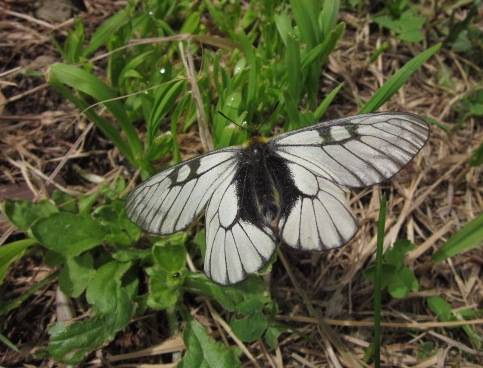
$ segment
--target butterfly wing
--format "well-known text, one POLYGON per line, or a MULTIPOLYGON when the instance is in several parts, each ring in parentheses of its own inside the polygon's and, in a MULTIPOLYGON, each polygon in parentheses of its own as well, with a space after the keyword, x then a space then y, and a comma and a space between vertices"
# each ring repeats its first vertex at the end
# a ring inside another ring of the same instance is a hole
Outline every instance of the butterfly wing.
POLYGON ((392 177, 414 157, 425 144, 429 136, 429 127, 422 119, 415 115, 407 113, 377 113, 367 114, 320 123, 297 131, 284 134, 273 139, 270 143, 278 154, 289 162, 302 166, 319 176, 338 184, 350 187, 363 187, 379 183, 392 177))
POLYGON ((242 183, 238 169, 225 174, 221 183, 209 202, 206 213, 206 249, 204 261, 204 271, 206 275, 216 282, 223 285, 233 284, 243 280, 250 274, 259 271, 272 255, 275 248, 275 242, 273 233, 271 229, 245 217, 242 210, 247 204, 243 203, 244 199, 240 194, 242 183))
POLYGON ((429 128, 423 120, 413 114, 401 113, 376 113, 334 120, 278 136, 270 142, 274 151, 286 161, 295 189, 298 194, 292 204, 281 214, 279 225, 280 236, 289 246, 306 249, 328 249, 341 246, 349 241, 357 231, 357 225, 340 186, 363 187, 375 184, 391 178, 417 154, 427 141, 429 134, 429 128))
POLYGON ((223 175, 236 169, 237 163, 237 156, 240 150, 236 148, 230 148, 211 152, 186 161, 160 172, 144 182, 129 194, 126 203, 127 214, 131 220, 147 231, 158 234, 169 234, 186 228, 204 209, 215 191, 223 181, 223 175))

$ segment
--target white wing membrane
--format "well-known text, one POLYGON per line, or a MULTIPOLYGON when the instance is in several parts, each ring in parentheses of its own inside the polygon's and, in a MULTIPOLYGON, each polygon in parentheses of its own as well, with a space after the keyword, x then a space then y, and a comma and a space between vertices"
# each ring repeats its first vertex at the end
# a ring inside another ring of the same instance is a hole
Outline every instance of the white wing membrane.
POLYGON ((265 226, 252 223, 241 218, 239 204, 234 176, 235 172, 225 177, 212 197, 208 205, 206 213, 206 250, 204 262, 204 271, 211 279, 220 284, 226 285, 236 283, 246 278, 248 274, 254 273, 260 270, 270 257, 275 249, 275 243, 272 230, 265 226))
POLYGON ((213 152, 187 161, 159 173, 137 187, 127 198, 126 207, 128 216, 142 228, 152 233, 163 234, 169 234, 186 228, 203 210, 214 192, 223 181, 226 176, 235 171, 236 167, 236 155, 239 151, 235 149, 227 149, 213 152))
POLYGON ((295 132, 290 132, 274 138, 271 142, 277 153, 289 162, 303 166, 319 176, 341 185, 352 187, 362 187, 372 185, 388 179, 394 175, 415 156, 427 141, 429 134, 429 129, 426 123, 415 115, 406 113, 379 113, 361 115, 318 124, 295 132))
POLYGON ((286 218, 281 218, 279 225, 280 234, 285 243, 295 248, 310 250, 325 250, 339 247, 346 243, 354 236, 358 227, 346 201, 343 190, 332 182, 323 178, 317 177, 308 171, 295 170, 296 164, 290 167, 292 175, 299 176, 295 180, 296 185, 301 182, 311 182, 315 179, 318 185, 316 193, 312 195, 302 192, 286 218))

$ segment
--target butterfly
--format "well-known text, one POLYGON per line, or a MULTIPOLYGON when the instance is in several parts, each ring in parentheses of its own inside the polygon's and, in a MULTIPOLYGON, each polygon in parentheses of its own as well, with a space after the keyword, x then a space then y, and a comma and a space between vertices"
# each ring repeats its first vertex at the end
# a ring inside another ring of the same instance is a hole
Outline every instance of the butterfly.
POLYGON ((164 170, 142 183, 129 194, 126 201, 127 214, 132 221, 150 233, 169 234, 185 229, 204 212, 206 229, 206 250, 204 256, 204 272, 212 280, 223 285, 235 284, 261 269, 269 261, 279 241, 295 248, 307 250, 326 250, 339 247, 350 241, 357 231, 358 226, 346 199, 344 187, 359 188, 376 184, 391 178, 417 154, 429 139, 429 127, 420 117, 409 113, 385 112, 353 116, 323 122, 271 138, 255 137, 243 146, 220 149, 196 157, 164 170))

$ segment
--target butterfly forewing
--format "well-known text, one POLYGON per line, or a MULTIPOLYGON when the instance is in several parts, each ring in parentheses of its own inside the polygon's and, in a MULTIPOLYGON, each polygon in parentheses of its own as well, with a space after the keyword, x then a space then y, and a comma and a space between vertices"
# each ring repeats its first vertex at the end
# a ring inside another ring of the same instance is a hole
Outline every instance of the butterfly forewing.
POLYGON ((128 196, 126 206, 128 217, 148 232, 159 234, 169 234, 186 228, 205 208, 213 193, 223 180, 224 174, 236 166, 236 159, 239 149, 227 149, 212 152, 184 162, 157 174, 140 185, 128 196))
POLYGON ((423 120, 413 114, 401 113, 379 113, 368 114, 321 123, 301 130, 287 133, 274 138, 270 143, 278 154, 289 162, 305 167, 318 176, 348 187, 362 187, 372 185, 387 180, 393 176, 417 154, 427 141, 429 134, 429 128, 423 120))

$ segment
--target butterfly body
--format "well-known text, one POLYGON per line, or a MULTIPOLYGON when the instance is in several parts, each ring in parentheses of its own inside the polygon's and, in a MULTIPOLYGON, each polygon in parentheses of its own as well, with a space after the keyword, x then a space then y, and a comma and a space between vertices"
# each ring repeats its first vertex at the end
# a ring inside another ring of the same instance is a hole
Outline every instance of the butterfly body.
POLYGON ((206 252, 204 256, 204 271, 214 281, 224 285, 236 283, 257 271, 268 261, 280 241, 292 247, 307 250, 324 250, 339 247, 348 242, 356 233, 358 226, 347 202, 343 187, 363 187, 379 183, 392 177, 416 155, 428 139, 429 129, 426 123, 416 115, 405 113, 375 113, 333 120, 277 136, 269 140, 261 137, 253 138, 243 147, 231 147, 211 152, 184 162, 160 172, 140 185, 128 196, 126 204, 127 212, 132 221, 151 233, 168 234, 184 229, 197 217, 204 214, 206 226, 206 252))

